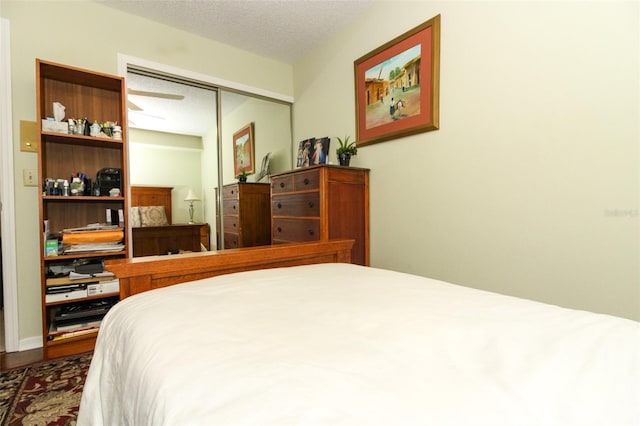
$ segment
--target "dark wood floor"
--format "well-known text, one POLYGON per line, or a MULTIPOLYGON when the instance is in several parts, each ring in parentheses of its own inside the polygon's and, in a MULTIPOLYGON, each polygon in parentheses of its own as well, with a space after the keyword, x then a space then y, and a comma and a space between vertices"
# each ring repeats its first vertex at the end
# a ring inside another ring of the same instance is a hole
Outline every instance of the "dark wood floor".
POLYGON ((8 353, 4 352, 0 353, 0 371, 4 372, 11 369, 19 367, 23 367, 43 360, 43 351, 41 347, 37 349, 8 353))

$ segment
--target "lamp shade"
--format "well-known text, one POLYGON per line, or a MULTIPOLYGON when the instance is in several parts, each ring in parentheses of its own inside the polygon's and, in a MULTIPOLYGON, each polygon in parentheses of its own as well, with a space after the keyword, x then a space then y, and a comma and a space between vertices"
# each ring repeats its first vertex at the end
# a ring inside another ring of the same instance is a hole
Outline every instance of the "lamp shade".
POLYGON ((187 195, 184 200, 185 201, 198 201, 200 200, 193 191, 192 189, 189 189, 187 195))

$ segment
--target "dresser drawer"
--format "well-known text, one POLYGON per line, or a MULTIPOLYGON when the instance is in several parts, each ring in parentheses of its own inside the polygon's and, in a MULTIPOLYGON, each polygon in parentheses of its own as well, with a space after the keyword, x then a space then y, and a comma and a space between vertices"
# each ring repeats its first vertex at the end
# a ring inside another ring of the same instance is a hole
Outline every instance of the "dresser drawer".
POLYGON ((312 192, 310 193, 292 194, 272 197, 272 204, 271 209, 273 216, 290 216, 317 217, 320 215, 319 200, 319 192, 312 192))
POLYGON ((223 205, 223 213, 225 216, 228 215, 237 215, 239 211, 239 204, 238 200, 224 200, 223 205))
POLYGON ((274 240, 282 240, 296 242, 316 241, 320 239, 320 221, 317 219, 290 219, 282 218, 273 220, 273 227, 272 231, 274 240))
POLYGON ((285 175, 287 176, 275 177, 271 179, 271 193, 275 194, 280 193, 293 192, 293 178, 289 175, 285 175))
POLYGON ((320 170, 310 170, 312 171, 296 173, 293 177, 293 181, 294 191, 301 191, 318 189, 320 180, 320 170))
POLYGON ((238 244, 239 240, 238 234, 231 233, 225 232, 224 235, 224 247, 225 249, 234 248, 238 248, 238 244))
POLYGON ((230 215, 226 215, 222 218, 224 218, 224 231, 227 232, 238 233, 241 229, 240 224, 237 216, 230 215))
POLYGON ((237 184, 235 185, 227 185, 223 187, 223 199, 238 199, 239 197, 239 188, 237 184))

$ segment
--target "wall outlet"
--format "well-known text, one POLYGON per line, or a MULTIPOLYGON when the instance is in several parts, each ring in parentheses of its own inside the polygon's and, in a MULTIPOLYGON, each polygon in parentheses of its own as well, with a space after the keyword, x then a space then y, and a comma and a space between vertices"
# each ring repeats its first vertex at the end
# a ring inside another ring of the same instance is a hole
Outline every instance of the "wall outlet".
POLYGON ((37 186, 37 174, 36 170, 32 169, 23 169, 23 185, 26 186, 37 186))

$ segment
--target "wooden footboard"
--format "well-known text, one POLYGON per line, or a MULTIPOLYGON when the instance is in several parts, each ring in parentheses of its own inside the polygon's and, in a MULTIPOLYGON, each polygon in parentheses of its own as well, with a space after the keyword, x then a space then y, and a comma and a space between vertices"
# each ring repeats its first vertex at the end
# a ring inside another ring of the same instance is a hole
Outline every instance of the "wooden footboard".
POLYGON ((324 242, 285 244, 246 248, 165 256, 153 256, 105 261, 105 267, 120 279, 120 298, 123 299, 129 296, 149 290, 209 277, 242 271, 309 264, 326 263, 349 263, 351 259, 351 250, 354 240, 335 240, 324 242))

